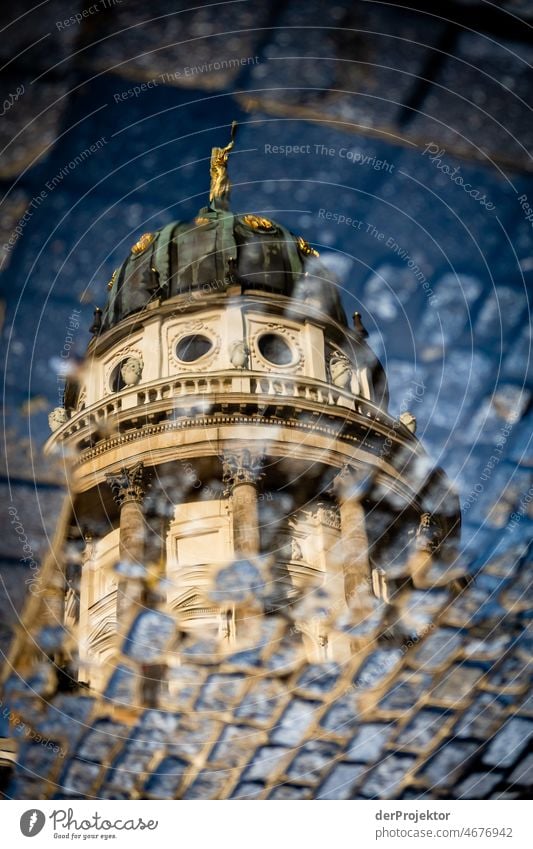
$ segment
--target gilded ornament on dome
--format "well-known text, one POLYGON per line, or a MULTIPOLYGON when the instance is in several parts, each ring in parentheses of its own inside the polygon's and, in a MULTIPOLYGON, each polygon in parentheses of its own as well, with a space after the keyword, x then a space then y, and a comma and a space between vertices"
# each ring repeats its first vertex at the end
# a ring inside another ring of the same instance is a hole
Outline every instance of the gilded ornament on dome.
POLYGON ((297 240, 297 244, 300 251, 304 256, 311 256, 318 257, 320 253, 313 248, 312 248, 310 244, 302 237, 298 235, 297 240))
POLYGON ((210 219, 208 217, 202 216, 198 216, 194 219, 194 223, 198 226, 200 226, 205 225, 210 223, 210 219))
POLYGON ((272 221, 264 217, 251 214, 247 215, 243 216, 243 222, 252 229, 261 231, 270 232, 276 229, 272 221))
POLYGON ((137 255, 141 253, 146 250, 149 246, 155 239, 155 234, 147 232, 143 234, 131 249, 131 253, 137 255))
POLYGON ((113 272, 111 277, 107 285, 107 290, 111 290, 116 280, 118 272, 118 269, 115 269, 113 272))
POLYGON ((211 182, 209 199, 210 203, 216 200, 221 200, 224 206, 227 202, 231 187, 227 172, 228 161, 229 155, 234 146, 237 127, 237 122, 233 121, 231 127, 231 136, 230 141, 224 148, 216 147, 212 148, 210 170, 211 182))

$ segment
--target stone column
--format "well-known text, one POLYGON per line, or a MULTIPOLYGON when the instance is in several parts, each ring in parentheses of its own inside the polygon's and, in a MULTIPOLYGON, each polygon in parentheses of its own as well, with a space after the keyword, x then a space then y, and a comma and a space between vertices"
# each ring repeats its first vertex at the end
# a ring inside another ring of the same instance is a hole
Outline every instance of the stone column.
POLYGON ((333 490, 337 498, 339 506, 341 530, 341 542, 343 555, 345 596, 350 607, 357 606, 357 598, 366 593, 370 593, 370 575, 368 549, 368 540, 366 531, 365 516, 361 501, 363 487, 357 479, 355 470, 346 468, 334 479, 333 490))
POLYGON ((244 450, 224 453, 223 460, 223 482, 226 487, 226 492, 231 495, 232 501, 234 550, 236 557, 249 558, 260 553, 260 541, 257 496, 257 483, 261 475, 262 457, 245 449, 244 450))
MULTIPOLYGON (((145 522, 142 510, 142 502, 144 495, 143 479, 144 475, 144 466, 141 461, 130 467, 123 467, 118 473, 105 475, 107 482, 111 488, 115 502, 120 508, 120 526, 119 551, 120 563, 144 566, 144 526, 145 522)), ((132 601, 138 601, 141 593, 141 585, 139 581, 133 583, 119 578, 117 585, 117 615, 119 623, 123 615, 127 613, 132 601), (132 588, 135 584, 139 588, 132 591, 128 586, 128 582, 132 588)))

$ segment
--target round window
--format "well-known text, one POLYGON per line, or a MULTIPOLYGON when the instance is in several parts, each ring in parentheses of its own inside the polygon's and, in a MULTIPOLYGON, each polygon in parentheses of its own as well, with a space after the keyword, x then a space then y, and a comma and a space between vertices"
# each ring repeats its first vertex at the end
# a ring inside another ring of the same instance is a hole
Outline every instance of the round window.
POLYGON ((190 363, 199 359, 208 353, 213 348, 213 342, 206 336, 198 334, 193 334, 182 337, 178 342, 176 346, 176 357, 183 362, 190 363))
POLYGON ((289 345, 282 336, 272 333, 268 333, 261 336, 258 340, 258 347, 261 354, 265 359, 274 364, 280 366, 289 365, 294 359, 292 350, 289 345))
POLYGON ((120 373, 122 363, 120 363, 112 370, 109 381, 110 388, 112 392, 117 392, 121 390, 125 385, 122 377, 120 373))

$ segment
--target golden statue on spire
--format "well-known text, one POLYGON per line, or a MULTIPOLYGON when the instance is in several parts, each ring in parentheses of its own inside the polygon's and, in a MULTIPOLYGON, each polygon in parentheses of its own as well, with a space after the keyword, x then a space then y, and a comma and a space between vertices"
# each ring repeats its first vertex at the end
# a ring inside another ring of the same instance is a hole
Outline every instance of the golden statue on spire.
POLYGON ((211 180, 209 200, 211 204, 216 199, 222 199, 227 201, 231 187, 227 172, 227 166, 229 155, 234 146, 237 127, 237 122, 233 121, 231 127, 231 135, 230 142, 223 148, 216 147, 212 148, 210 171, 211 180))

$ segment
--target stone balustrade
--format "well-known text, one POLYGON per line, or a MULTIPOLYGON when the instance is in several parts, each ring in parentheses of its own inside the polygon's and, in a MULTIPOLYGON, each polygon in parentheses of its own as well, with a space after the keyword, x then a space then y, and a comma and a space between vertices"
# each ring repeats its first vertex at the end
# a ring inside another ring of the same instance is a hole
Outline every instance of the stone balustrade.
MULTIPOLYGON (((273 375, 242 370, 217 372, 213 374, 188 374, 179 378, 164 379, 126 389, 111 395, 91 406, 75 412, 49 439, 46 447, 48 452, 59 443, 70 443, 83 435, 84 439, 94 433, 130 419, 133 425, 141 426, 146 417, 150 422, 160 415, 173 416, 192 415, 220 402, 229 405, 233 402, 251 404, 254 400, 262 407, 275 400, 275 407, 290 406, 321 413, 324 407, 330 408, 329 415, 336 409, 357 414, 398 431, 398 422, 369 400, 319 380, 299 376, 273 375)), ((401 436, 409 437, 408 431, 401 426, 401 436)), ((77 447, 83 448, 83 439, 77 447)))

